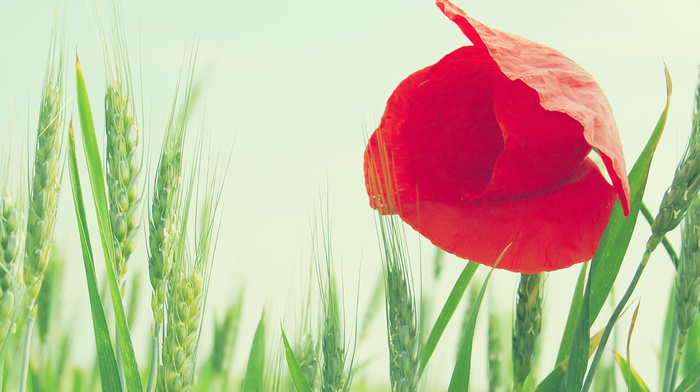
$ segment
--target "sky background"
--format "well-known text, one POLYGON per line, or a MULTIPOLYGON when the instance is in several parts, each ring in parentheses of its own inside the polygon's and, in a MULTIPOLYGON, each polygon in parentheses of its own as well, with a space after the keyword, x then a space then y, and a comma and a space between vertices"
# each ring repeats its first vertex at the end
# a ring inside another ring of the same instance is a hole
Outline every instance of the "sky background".
MULTIPOLYGON (((246 292, 235 370, 242 368, 262 306, 268 307, 268 325, 272 334, 281 320, 292 329, 301 311, 299 298, 304 289, 311 251, 311 223, 322 202, 330 207, 335 264, 344 281, 346 314, 352 318, 356 301, 362 315, 381 267, 372 211, 368 206, 362 174, 362 158, 365 136, 377 125, 387 99, 401 79, 469 42, 430 0, 358 0, 346 3, 314 0, 250 2, 224 1, 123 1, 123 12, 135 83, 143 92, 139 121, 149 148, 148 163, 155 165, 182 60, 197 37, 199 43, 195 81, 201 83, 202 93, 190 122, 190 142, 202 127, 211 140, 211 160, 233 153, 224 189, 221 230, 212 277, 202 349, 208 351, 212 312, 222 312, 242 287, 246 292)), ((605 91, 617 119, 628 168, 633 166, 665 103, 664 64, 670 68, 674 89, 668 122, 651 171, 645 202, 655 212, 688 138, 700 53, 700 4, 693 0, 590 1, 577 3, 543 0, 526 2, 510 1, 460 1, 455 3, 473 17, 494 28, 515 33, 560 50, 592 74, 605 91)), ((34 136, 54 7, 52 1, 0 2, 0 152, 18 166, 27 159, 20 152, 34 136)), ((632 363, 650 385, 655 387, 662 315, 672 279, 672 266, 663 251, 656 252, 632 300, 642 303, 632 346, 632 363)), ((77 116, 74 92, 74 57, 80 55, 99 130, 105 82, 93 1, 66 0, 67 53, 66 112, 77 116)), ((66 322, 78 335, 92 336, 80 251, 66 174, 55 242, 67 258, 66 322)), ((544 346, 541 376, 552 368, 578 266, 548 275, 545 291, 544 346)), ((380 319, 371 342, 358 348, 360 358, 373 361, 368 371, 371 381, 386 384, 386 351, 380 319)), ((507 314, 513 305, 517 275, 499 270, 492 278, 490 300, 507 314)), ((624 290, 632 276, 649 233, 648 224, 640 221, 617 283, 624 290)), ((448 366, 455 351, 455 339, 442 342, 431 366, 431 383, 446 383, 450 376, 448 366)), ((423 287, 442 304, 465 261, 448 257, 442 281, 423 287)), ((435 250, 410 229, 408 235, 416 271, 421 257, 427 265, 435 250)), ((483 335, 478 335, 474 355, 474 387, 484 386, 485 358, 483 335)), ((145 249, 142 239, 130 264, 130 274, 146 275, 145 249)), ((148 339, 151 316, 146 304, 133 330, 148 339)), ((78 362, 92 357, 92 338, 72 353, 78 362)), ((631 315, 624 316, 619 324, 620 337, 625 336, 631 315)), ((146 345, 135 340, 139 358, 144 358, 146 345)), ((672 243, 679 245, 678 233, 672 234, 672 243)), ((604 309, 601 318, 606 320, 611 310, 604 309)))

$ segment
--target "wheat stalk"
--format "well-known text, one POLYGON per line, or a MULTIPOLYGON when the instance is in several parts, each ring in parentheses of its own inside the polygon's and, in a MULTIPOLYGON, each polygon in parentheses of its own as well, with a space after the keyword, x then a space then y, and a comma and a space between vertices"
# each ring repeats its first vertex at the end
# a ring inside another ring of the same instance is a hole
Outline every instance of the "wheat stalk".
POLYGON ((188 224, 188 213, 193 192, 195 173, 198 170, 201 156, 201 146, 195 159, 186 195, 181 206, 183 219, 178 229, 179 237, 175 245, 172 272, 166 280, 168 285, 166 307, 167 321, 163 346, 163 361, 158 380, 161 391, 190 391, 193 386, 197 351, 201 329, 202 317, 206 300, 212 262, 215 217, 221 194, 221 188, 217 191, 216 171, 207 187, 202 210, 201 228, 196 242, 194 256, 187 251, 185 234, 188 224))
POLYGON ((160 359, 159 350, 160 340, 165 314, 165 307, 168 285, 167 279, 171 272, 175 247, 179 239, 179 228, 181 224, 181 201, 182 161, 185 131, 191 102, 192 81, 194 69, 194 52, 184 95, 184 101, 177 115, 176 111, 179 94, 179 83, 176 90, 158 164, 153 192, 152 204, 149 219, 148 256, 149 278, 153 292, 151 306, 154 317, 154 327, 152 333, 152 359, 147 387, 147 391, 152 391, 158 376, 158 366, 160 359))
MULTIPOLYGON (((35 305, 49 260, 49 255, 52 241, 61 181, 61 152, 63 117, 63 62, 65 42, 58 32, 64 30, 64 26, 58 26, 54 23, 52 34, 52 43, 50 47, 46 68, 44 86, 41 98, 32 178, 30 183, 25 250, 25 258, 23 266, 23 280, 27 290, 27 324, 25 329, 23 363, 20 384, 20 392, 25 391, 32 328, 37 310, 35 305)), ((56 19, 60 19, 57 12, 56 19)))
POLYGON ((543 273, 536 274, 521 274, 520 282, 517 293, 517 297, 515 320, 513 331, 513 345, 512 352, 513 358, 514 386, 513 391, 518 392, 522 390, 523 384, 528 376, 531 372, 533 359, 541 327, 542 309, 542 299, 543 273))

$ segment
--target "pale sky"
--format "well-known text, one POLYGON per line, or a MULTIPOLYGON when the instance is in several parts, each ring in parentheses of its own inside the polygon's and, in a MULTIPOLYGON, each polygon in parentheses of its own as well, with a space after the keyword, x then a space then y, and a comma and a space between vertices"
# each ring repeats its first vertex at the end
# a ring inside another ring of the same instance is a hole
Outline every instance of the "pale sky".
MULTIPOLYGON (((211 284, 208 310, 222 309, 242 285, 247 289, 235 368, 243 365, 262 306, 267 303, 269 332, 276 333, 280 320, 293 327, 288 294, 303 290, 304 284, 291 280, 305 275, 311 247, 309 221, 318 208, 319 194, 329 193, 335 261, 344 276, 348 317, 354 313, 361 259, 360 312, 362 316, 381 265, 372 215, 361 178, 364 130, 373 130, 394 87, 405 77, 469 42, 430 0, 358 0, 344 3, 314 0, 250 2, 236 1, 124 1, 124 17, 136 85, 141 86, 138 69, 141 65, 145 118, 139 120, 151 150, 150 163, 154 165, 171 104, 179 65, 196 35, 199 39, 196 79, 202 82, 202 95, 191 121, 190 137, 203 127, 212 138, 212 156, 234 149, 223 202, 223 220, 211 284)), ((454 2, 471 16, 492 27, 515 33, 558 49, 590 72, 602 86, 616 115, 628 168, 632 166, 661 113, 665 97, 663 66, 668 65, 674 84, 671 113, 651 171, 645 202, 655 213, 686 142, 700 55, 700 4, 692 0, 595 0, 576 4, 558 1, 510 1, 471 2, 462 0, 454 2)), ((34 133, 53 12, 53 1, 0 2, 0 141, 13 140, 14 147, 26 145, 26 132, 34 133)), ((656 253, 632 299, 642 301, 632 348, 632 363, 655 390, 661 320, 673 270, 662 250, 656 253)), ((104 79, 93 1, 67 0, 67 111, 77 117, 74 95, 74 57, 79 52, 99 129, 104 79)), ((66 175, 56 238, 69 260, 67 303, 72 304, 67 320, 78 314, 75 330, 90 336, 92 332, 69 184, 66 175)), ((578 267, 548 275, 544 335, 557 337, 545 343, 540 376, 552 369, 578 267)), ((376 326, 376 344, 358 347, 360 358, 374 358, 370 379, 386 383, 387 373, 382 327, 376 326)), ((650 229, 640 220, 618 282, 624 290, 638 262, 650 229)), ((498 271, 491 279, 497 303, 508 313, 513 301, 516 274, 498 271)), ((432 293, 442 303, 464 261, 448 258, 448 271, 432 293)), ((447 383, 450 371, 441 371, 439 363, 450 364, 455 342, 447 340, 439 346, 446 360, 434 359, 431 382, 447 383)), ((129 270, 146 273, 144 242, 140 241, 129 270)), ((483 343, 477 338, 473 360, 474 371, 485 372, 483 343)), ((148 338, 151 316, 146 307, 134 329, 148 338)), ((434 252, 427 240, 420 241, 426 262, 434 252)), ((630 315, 622 318, 617 329, 625 337, 630 315)), ((145 345, 134 339, 138 355, 144 356, 145 345)), ((418 236, 409 231, 409 243, 418 248, 418 236)), ((14 148, 11 157, 15 163, 23 159, 14 148)), ((476 372, 473 387, 485 385, 476 372)), ((675 232, 671 239, 679 248, 679 236, 675 232)), ((210 335, 211 324, 205 321, 205 335, 210 335)), ((94 349, 89 340, 84 352, 94 349)), ((202 349, 209 349, 206 337, 202 349)))

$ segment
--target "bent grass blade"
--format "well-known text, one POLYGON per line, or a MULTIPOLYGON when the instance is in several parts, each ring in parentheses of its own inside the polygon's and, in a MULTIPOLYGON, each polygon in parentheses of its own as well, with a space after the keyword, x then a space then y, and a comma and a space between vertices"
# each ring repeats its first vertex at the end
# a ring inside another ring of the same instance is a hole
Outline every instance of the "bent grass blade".
POLYGON ((105 258, 108 282, 117 326, 117 332, 120 343, 120 351, 122 358, 128 391, 141 392, 143 388, 136 361, 133 346, 129 332, 124 309, 116 279, 113 261, 114 257, 114 252, 111 227, 107 205, 105 183, 99 149, 96 138, 93 119, 83 73, 79 60, 76 55, 76 78, 78 107, 80 115, 81 131, 89 174, 91 187, 99 225, 102 244, 105 258))
POLYGON ((72 119, 69 128, 69 151, 68 156, 71 187, 80 237, 89 296, 97 351, 97 360, 99 367, 103 391, 121 391, 121 384, 106 318, 98 290, 93 256, 88 229, 77 164, 72 119))
POLYGON ((283 328, 280 324, 285 351, 286 360, 288 365, 291 377, 295 387, 298 392, 311 392, 311 389, 308 383, 298 362, 295 354, 291 348, 283 328))
POLYGON ((265 359, 265 310, 263 309, 262 315, 255 332, 252 344, 245 376, 242 392, 261 392, 263 391, 265 359))
POLYGON ((424 346, 421 350, 421 356, 418 375, 419 380, 438 343, 446 327, 454 313, 470 282, 479 265, 469 261, 455 283, 451 292, 436 321, 424 346))

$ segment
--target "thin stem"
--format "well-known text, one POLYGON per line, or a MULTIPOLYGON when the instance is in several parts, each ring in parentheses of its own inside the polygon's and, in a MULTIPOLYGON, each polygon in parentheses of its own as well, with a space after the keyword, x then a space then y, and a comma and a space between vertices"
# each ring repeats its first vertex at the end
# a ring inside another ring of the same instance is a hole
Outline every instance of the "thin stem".
POLYGON ((157 322, 154 327, 154 332, 152 338, 151 356, 151 360, 148 380, 146 392, 153 392, 157 375, 157 368, 159 357, 159 343, 161 324, 157 322))
POLYGON ((678 372, 680 366, 680 362, 682 355, 682 351, 679 350, 677 356, 676 354, 672 373, 671 377, 668 391, 674 392, 673 391, 674 389, 676 384, 676 380, 678 372))
POLYGON ((615 322, 621 313, 629 299, 640 279, 644 269, 647 264, 655 246, 648 246, 632 280, 625 293, 615 309, 608 322, 604 331, 592 362, 582 390, 583 392, 587 392, 591 387, 596 370, 601 359, 607 342, 614 326, 615 322))
POLYGON ((26 392, 26 387, 28 371, 29 359, 32 331, 35 318, 32 315, 32 308, 34 307, 35 301, 34 299, 30 299, 30 303, 27 307, 27 321, 25 329, 24 342, 23 347, 21 375, 19 392, 26 392))
MULTIPOLYGON (((665 235, 662 239, 662 243, 675 267, 677 268, 678 262, 678 257, 673 247, 665 235)), ((650 226, 654 223, 655 219, 654 217, 646 205, 643 202, 640 210, 650 226)))
POLYGON ((674 315, 672 323, 671 337, 670 337, 667 356, 664 375, 664 381, 662 391, 671 391, 671 385, 673 385, 672 378, 672 374, 675 361, 677 344, 678 332, 678 328, 675 315, 674 315))
MULTIPOLYGON (((128 391, 126 381, 123 362, 122 357, 120 343, 119 334, 115 333, 116 358, 118 367, 118 371, 120 380, 122 387, 122 391, 128 391)), ((116 325, 117 324, 115 319, 115 332, 118 328, 116 325)))

